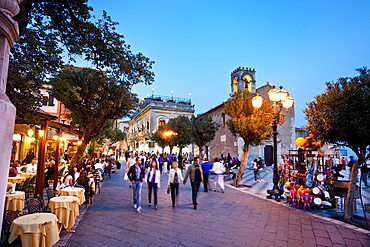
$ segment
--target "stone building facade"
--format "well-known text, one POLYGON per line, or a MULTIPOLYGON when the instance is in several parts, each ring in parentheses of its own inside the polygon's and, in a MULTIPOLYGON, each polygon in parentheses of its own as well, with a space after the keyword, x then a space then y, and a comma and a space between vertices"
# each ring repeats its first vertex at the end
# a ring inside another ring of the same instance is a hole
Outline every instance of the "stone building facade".
MULTIPOLYGON (((190 99, 178 98, 177 97, 161 96, 152 95, 152 96, 145 98, 141 103, 141 107, 134 115, 128 125, 127 139, 128 141, 128 149, 132 151, 157 152, 157 151, 161 152, 162 150, 157 144, 149 139, 150 135, 156 131, 158 127, 167 123, 169 119, 178 117, 179 116, 186 116, 191 117, 194 113, 194 105, 192 105, 190 99)), ((189 148, 185 148, 182 152, 190 152, 189 148)), ((175 147, 173 152, 177 151, 175 147)), ((164 151, 169 152, 169 149, 164 151)))
MULTIPOLYGON (((241 159, 243 152, 244 141, 240 138, 233 136, 229 130, 226 123, 229 118, 223 110, 223 104, 221 104, 202 114, 211 116, 220 126, 219 130, 217 131, 215 139, 206 146, 205 151, 207 156, 212 159, 221 155, 227 156, 228 152, 233 157, 241 159)), ((267 93, 273 87, 268 83, 256 89, 256 73, 255 69, 240 67, 231 73, 231 95, 237 92, 246 91, 253 93, 257 93, 267 100, 268 96, 267 93)), ((278 126, 277 146, 278 158, 279 163, 281 160, 281 155, 289 153, 289 150, 296 149, 295 141, 294 110, 294 105, 285 117, 285 120, 283 124, 278 126)), ((262 157, 267 165, 272 165, 273 142, 271 138, 259 146, 250 146, 247 160, 247 164, 251 162, 254 158, 262 157)))

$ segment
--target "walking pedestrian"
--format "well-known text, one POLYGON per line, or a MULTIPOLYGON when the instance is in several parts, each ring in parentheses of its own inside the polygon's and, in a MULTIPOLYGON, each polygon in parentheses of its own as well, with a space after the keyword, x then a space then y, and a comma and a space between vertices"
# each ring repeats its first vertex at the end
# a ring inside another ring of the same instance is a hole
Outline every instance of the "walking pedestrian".
POLYGON ((365 187, 363 188, 366 189, 369 187, 368 182, 368 168, 366 163, 365 163, 360 167, 361 173, 361 178, 364 183, 365 187))
POLYGON ((255 159, 252 161, 254 173, 254 180, 255 182, 259 182, 261 180, 259 168, 258 164, 257 159, 255 159))
POLYGON ((194 208, 194 210, 196 210, 198 205, 197 200, 197 194, 199 190, 200 184, 202 182, 203 178, 203 174, 202 169, 200 165, 199 157, 194 157, 194 159, 193 164, 189 166, 186 172, 185 179, 184 177, 183 183, 185 186, 188 176, 190 179, 192 190, 192 200, 194 208))
POLYGON ((145 170, 142 164, 141 163, 141 159, 140 157, 136 157, 135 161, 136 161, 135 165, 134 165, 130 167, 127 175, 132 184, 133 190, 133 198, 134 208, 138 211, 136 212, 140 212, 142 208, 140 203, 141 199, 141 196, 142 182, 145 181, 145 170))
POLYGON ((158 202, 157 191, 159 187, 160 189, 160 172, 158 169, 158 165, 156 160, 152 160, 151 165, 148 169, 147 171, 145 180, 147 181, 148 185, 148 206, 151 207, 151 203, 152 193, 153 191, 154 203, 154 207, 156 211, 158 208, 158 202))
POLYGON ((204 161, 201 165, 203 173, 203 182, 204 192, 208 192, 208 182, 210 171, 212 168, 212 164, 209 162, 207 156, 206 158, 205 156, 204 161))
POLYGON ((180 169, 178 168, 178 164, 177 162, 173 162, 172 167, 169 173, 168 180, 168 186, 170 187, 171 199, 172 203, 172 207, 175 207, 177 200, 178 202, 179 183, 183 181, 182 173, 180 169))
MULTIPOLYGON (((124 177, 128 178, 127 174, 131 166, 132 166, 136 163, 135 159, 135 155, 136 154, 132 153, 131 152, 130 157, 126 162, 126 169, 124 177)), ((132 187, 132 184, 130 180, 129 181, 129 187, 132 187)))
POLYGON ((224 184, 224 180, 225 166, 221 163, 219 158, 217 157, 216 157, 211 171, 213 171, 214 175, 214 190, 216 193, 216 188, 218 183, 221 188, 222 193, 224 193, 224 188, 225 190, 224 184))

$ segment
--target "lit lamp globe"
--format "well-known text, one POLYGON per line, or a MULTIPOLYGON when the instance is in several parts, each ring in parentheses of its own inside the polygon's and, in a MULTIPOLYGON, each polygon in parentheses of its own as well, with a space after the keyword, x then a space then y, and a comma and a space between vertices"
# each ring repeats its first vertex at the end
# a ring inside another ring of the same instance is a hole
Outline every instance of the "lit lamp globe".
POLYGON ((288 93, 285 89, 284 90, 281 86, 277 94, 277 101, 279 101, 284 102, 286 99, 288 95, 288 93))
POLYGON ((291 96, 287 96, 285 101, 283 101, 283 107, 287 109, 291 108, 293 106, 294 100, 291 96))
POLYGON ((270 101, 277 102, 278 100, 278 94, 279 90, 274 87, 273 88, 269 90, 268 94, 270 101))
POLYGON ((260 108, 262 106, 263 98, 258 94, 252 98, 252 106, 255 108, 260 108))

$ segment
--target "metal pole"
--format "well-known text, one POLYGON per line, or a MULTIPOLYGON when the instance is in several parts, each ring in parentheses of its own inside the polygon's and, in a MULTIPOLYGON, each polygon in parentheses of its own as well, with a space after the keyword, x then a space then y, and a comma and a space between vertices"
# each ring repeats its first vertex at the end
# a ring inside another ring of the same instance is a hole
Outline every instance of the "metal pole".
POLYGON ((278 136, 277 128, 278 124, 276 120, 274 120, 272 124, 273 132, 272 131, 273 137, 273 157, 274 167, 273 180, 274 188, 277 188, 278 186, 279 176, 278 172, 277 155, 277 134, 278 136))

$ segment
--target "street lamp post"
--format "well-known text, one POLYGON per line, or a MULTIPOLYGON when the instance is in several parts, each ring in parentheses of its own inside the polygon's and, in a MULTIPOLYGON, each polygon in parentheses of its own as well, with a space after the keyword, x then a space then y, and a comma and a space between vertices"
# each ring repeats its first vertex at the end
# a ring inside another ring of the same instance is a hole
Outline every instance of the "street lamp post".
MULTIPOLYGON (((282 190, 279 190, 278 181, 279 183, 279 176, 277 154, 277 137, 278 133, 277 129, 278 125, 282 125, 284 122, 284 118, 288 113, 290 108, 293 106, 294 100, 291 96, 289 96, 287 91, 281 87, 277 88, 274 87, 268 92, 269 100, 274 103, 270 106, 273 108, 273 113, 265 117, 272 117, 272 125, 273 147, 273 161, 274 165, 273 182, 273 187, 271 190, 267 190, 268 196, 270 199, 273 195, 278 202, 282 194, 282 190), (283 108, 285 109, 285 113, 281 113, 283 108)), ((252 103, 253 107, 258 109, 262 106, 263 98, 257 94, 256 96, 252 98, 252 103)))

